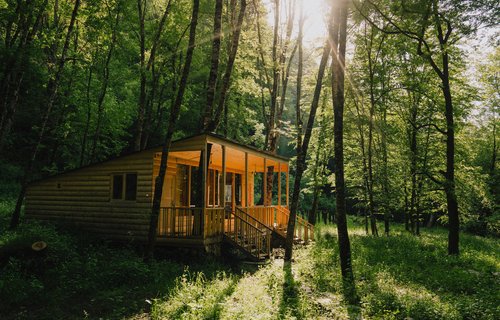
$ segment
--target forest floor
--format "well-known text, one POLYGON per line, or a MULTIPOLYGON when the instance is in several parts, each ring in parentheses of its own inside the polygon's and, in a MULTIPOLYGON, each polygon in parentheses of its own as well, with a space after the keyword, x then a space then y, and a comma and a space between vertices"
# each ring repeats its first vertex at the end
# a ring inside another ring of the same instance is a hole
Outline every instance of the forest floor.
MULTIPOLYGON (((465 234, 461 238, 461 256, 453 257, 446 254, 447 232, 443 229, 424 229, 420 237, 409 235, 398 225, 394 225, 391 236, 367 237, 362 227, 351 221, 349 230, 352 247, 353 266, 359 303, 352 305, 346 303, 342 291, 335 226, 320 225, 316 230, 316 241, 308 245, 296 247, 292 264, 284 264, 282 259, 273 259, 263 265, 255 265, 200 256, 182 254, 182 259, 172 254, 164 253, 149 264, 145 264, 134 247, 104 243, 73 230, 59 230, 49 225, 25 222, 15 231, 0 231, 0 318, 5 319, 217 319, 477 319, 500 319, 500 244, 498 239, 486 238, 465 234), (24 249, 30 242, 41 239, 49 244, 43 257, 36 257, 24 249)), ((5 204, 0 204, 0 230, 5 230, 8 221, 5 204)))

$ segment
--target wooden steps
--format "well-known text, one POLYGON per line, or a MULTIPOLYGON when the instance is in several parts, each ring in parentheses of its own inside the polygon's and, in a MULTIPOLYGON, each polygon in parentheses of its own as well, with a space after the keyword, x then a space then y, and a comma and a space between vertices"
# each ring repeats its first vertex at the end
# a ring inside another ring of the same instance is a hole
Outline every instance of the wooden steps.
MULTIPOLYGON (((246 256, 251 259, 257 261, 270 257, 271 247, 271 241, 274 247, 283 245, 286 238, 287 230, 285 220, 287 223, 289 216, 289 212, 287 208, 279 207, 275 207, 276 211, 276 221, 281 221, 281 224, 272 223, 272 227, 269 223, 270 219, 264 219, 267 221, 261 221, 258 216, 252 216, 253 211, 247 212, 246 208, 239 208, 237 207, 234 212, 230 212, 230 216, 225 229, 223 238, 226 243, 237 249, 246 256)), ((297 217, 294 235, 294 243, 304 243, 314 239, 314 227, 305 220, 299 217, 297 217)))

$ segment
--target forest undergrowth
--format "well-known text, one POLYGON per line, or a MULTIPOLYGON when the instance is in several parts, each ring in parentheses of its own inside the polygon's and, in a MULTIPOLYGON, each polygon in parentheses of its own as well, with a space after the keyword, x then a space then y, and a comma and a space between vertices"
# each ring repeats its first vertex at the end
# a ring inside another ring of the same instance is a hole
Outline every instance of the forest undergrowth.
POLYGON ((297 245, 291 265, 279 258, 271 259, 267 264, 257 265, 237 262, 227 258, 218 259, 188 252, 179 257, 179 252, 159 252, 158 257, 148 264, 143 262, 140 251, 133 244, 118 245, 101 241, 79 231, 59 228, 31 221, 25 222, 15 231, 6 231, 8 218, 5 204, 0 221, 0 318, 5 319, 98 319, 245 319, 443 319, 499 319, 500 247, 497 239, 462 234, 462 254, 458 257, 446 255, 447 232, 443 229, 424 229, 420 237, 409 235, 402 227, 395 224, 390 237, 366 236, 362 226, 350 220, 349 230, 352 244, 353 266, 359 303, 351 306, 344 301, 339 264, 335 225, 319 225, 316 229, 316 241, 307 245, 297 245), (33 241, 44 240, 48 246, 43 256, 35 256, 26 249, 33 241))

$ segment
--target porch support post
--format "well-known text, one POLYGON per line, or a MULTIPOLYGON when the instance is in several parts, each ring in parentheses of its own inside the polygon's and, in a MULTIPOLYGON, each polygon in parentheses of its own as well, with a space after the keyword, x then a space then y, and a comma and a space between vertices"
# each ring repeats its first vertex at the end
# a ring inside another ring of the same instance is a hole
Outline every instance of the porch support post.
POLYGON ((202 200, 202 209, 206 208, 207 194, 208 189, 207 186, 207 142, 205 141, 203 149, 203 166, 202 183, 203 187, 202 200))
POLYGON ((278 206, 281 206, 281 174, 281 162, 278 162, 278 206))
POLYGON ((219 193, 221 198, 220 200, 220 204, 223 209, 225 207, 226 189, 225 187, 226 183, 226 147, 224 146, 222 146, 222 183, 220 183, 220 185, 222 189, 219 193))
POLYGON ((200 218, 201 229, 201 233, 204 239, 205 237, 205 221, 207 201, 207 180, 208 182, 207 175, 208 172, 207 167, 207 157, 208 159, 207 153, 208 149, 207 146, 207 142, 205 139, 203 150, 203 165, 202 184, 203 188, 202 197, 201 220, 200 218))
POLYGON ((288 209, 289 207, 289 165, 287 166, 286 177, 286 205, 288 209))
POLYGON ((263 203, 264 207, 267 206, 267 169, 267 160, 268 159, 264 158, 264 162, 263 179, 263 203))
POLYGON ((191 199, 192 181, 192 166, 188 166, 188 189, 187 193, 188 201, 187 200, 188 207, 190 207, 192 203, 191 204, 191 199))
POLYGON ((245 198, 244 196, 245 203, 245 207, 249 207, 248 202, 248 191, 249 193, 248 186, 248 154, 249 153, 245 152, 245 198))

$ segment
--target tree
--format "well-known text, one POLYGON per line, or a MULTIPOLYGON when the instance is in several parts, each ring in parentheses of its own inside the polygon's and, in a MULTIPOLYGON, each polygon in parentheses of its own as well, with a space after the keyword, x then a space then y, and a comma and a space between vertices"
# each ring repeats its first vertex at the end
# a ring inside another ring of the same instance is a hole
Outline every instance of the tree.
POLYGON ((19 223, 21 209, 25 194, 26 188, 30 180, 41 144, 46 132, 48 121, 57 96, 61 78, 66 62, 66 58, 70 45, 71 37, 80 6, 80 0, 76 0, 73 9, 70 22, 68 26, 63 47, 61 53, 61 55, 57 62, 55 73, 49 80, 47 87, 47 98, 46 107, 38 134, 38 138, 33 147, 27 169, 25 171, 23 180, 21 183, 21 190, 18 197, 14 211, 11 218, 10 227, 12 229, 16 228, 19 223))
POLYGON ((186 58, 182 72, 175 101, 170 111, 170 115, 166 134, 162 149, 159 173, 155 180, 153 203, 150 222, 148 241, 148 245, 145 256, 146 261, 152 257, 152 256, 157 235, 157 228, 164 182, 167 169, 167 160, 172 139, 179 116, 179 114, 183 99, 191 66, 192 59, 195 46, 196 28, 198 22, 199 0, 193 0, 192 12, 188 45, 186 53, 186 58))
POLYGON ((332 60, 331 64, 332 80, 332 100, 334 115, 334 151, 335 173, 336 211, 336 217, 339 246, 339 253, 342 277, 347 285, 347 295, 350 299, 354 299, 354 282, 351 258, 350 243, 348 233, 346 215, 346 200, 344 174, 344 155, 343 132, 344 92, 345 54, 346 49, 348 0, 342 0, 338 5, 333 23, 329 28, 329 33, 332 45, 332 60))
MULTIPOLYGON (((471 13, 490 11, 494 6, 488 1, 457 1, 421 0, 409 2, 403 2, 387 8, 382 4, 376 4, 370 0, 365 2, 387 25, 387 27, 380 27, 364 13, 364 9, 357 3, 357 8, 371 24, 380 30, 388 34, 402 34, 415 43, 417 47, 417 53, 431 66, 441 83, 441 89, 444 102, 444 114, 446 121, 446 130, 438 129, 446 136, 446 170, 443 175, 444 181, 434 178, 435 182, 443 186, 445 192, 447 204, 449 233, 448 244, 448 253, 452 255, 459 255, 459 215, 455 179, 455 135, 454 108, 450 78, 450 47, 458 40, 452 36, 458 37, 474 32, 480 24, 480 20, 472 18, 471 13)), ((490 18, 492 14, 484 16, 490 18)))
MULTIPOLYGON (((305 128, 302 144, 297 149, 297 155, 294 184, 290 206, 290 211, 285 246, 285 261, 290 261, 292 257, 294 230, 295 228, 295 222, 297 215, 300 187, 302 176, 306 168, 306 158, 315 118, 316 112, 318 106, 323 85, 323 79, 331 49, 331 40, 328 38, 325 42, 318 71, 317 79, 309 115, 308 121, 305 128)), ((333 10, 333 6, 329 21, 329 23, 332 24, 333 10)))

